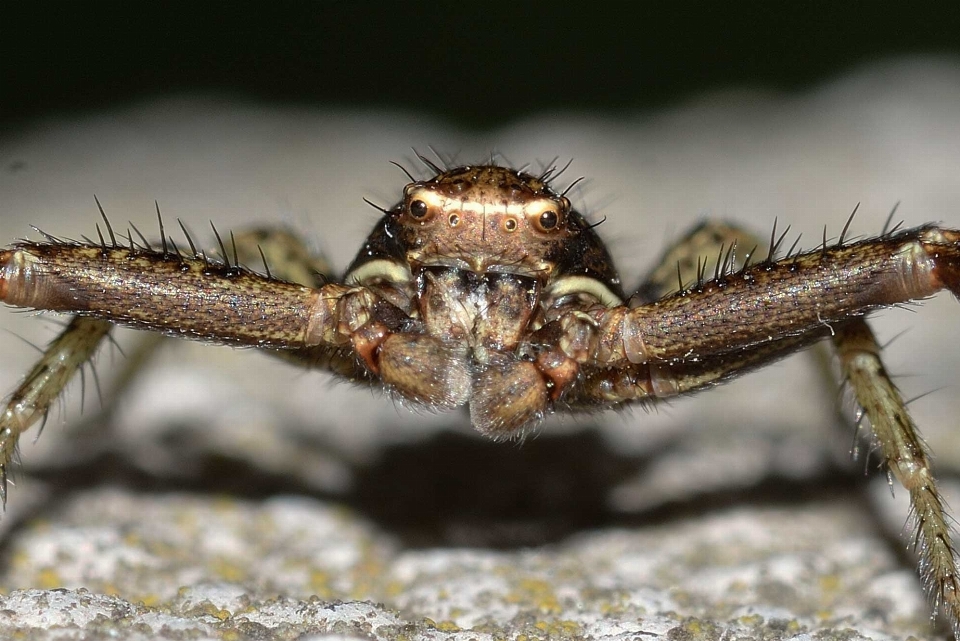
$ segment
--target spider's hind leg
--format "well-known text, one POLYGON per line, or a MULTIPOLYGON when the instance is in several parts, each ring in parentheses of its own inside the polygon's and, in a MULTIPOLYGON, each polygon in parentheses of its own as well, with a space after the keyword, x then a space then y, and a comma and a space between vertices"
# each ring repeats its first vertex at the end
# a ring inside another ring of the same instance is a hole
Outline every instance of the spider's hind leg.
POLYGON ((231 237, 236 246, 238 263, 258 271, 267 271, 272 276, 290 282, 310 287, 319 287, 332 279, 333 273, 332 267, 325 257, 310 250, 305 242, 287 229, 274 227, 260 227, 242 231, 231 237))
POLYGON ((920 558, 920 575, 925 588, 937 607, 942 605, 956 637, 960 639, 960 579, 957 575, 957 557, 948 515, 933 474, 927 450, 908 412, 902 397, 887 373, 880 358, 880 347, 864 319, 854 319, 837 327, 833 341, 840 359, 842 370, 870 423, 885 465, 909 493, 916 548, 920 558))
POLYGON ((67 326, 47 347, 40 358, 0 409, 0 503, 6 506, 8 477, 21 434, 46 416, 50 408, 79 369, 92 357, 112 326, 109 322, 91 318, 75 317, 67 326))
POLYGON ((701 279, 710 279, 722 271, 728 273, 742 268, 757 248, 764 245, 753 233, 735 224, 719 220, 705 220, 691 229, 682 237, 667 248, 654 268, 650 271, 637 291, 630 299, 631 305, 653 302, 679 289, 693 286, 701 279))

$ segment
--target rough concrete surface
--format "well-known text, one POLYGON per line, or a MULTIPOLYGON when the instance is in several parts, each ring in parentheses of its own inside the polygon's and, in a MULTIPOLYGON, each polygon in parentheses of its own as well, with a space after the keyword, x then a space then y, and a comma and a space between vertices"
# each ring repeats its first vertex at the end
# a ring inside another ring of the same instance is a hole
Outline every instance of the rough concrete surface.
MULTIPOLYGON (((883 478, 864 479, 848 456, 853 428, 838 415, 836 385, 825 373, 827 360, 806 353, 704 395, 643 412, 548 420, 538 435, 519 444, 491 444, 470 433, 462 415, 413 412, 374 392, 331 384, 323 373, 297 371, 258 353, 168 342, 131 376, 141 337, 122 332, 96 360, 103 410, 88 373, 85 394, 75 385, 38 440, 21 443, 23 466, 0 529, 0 638, 57 639, 573 639, 866 639, 947 638, 931 624, 902 530, 907 508, 901 491, 893 500, 883 478)), ((933 220, 960 227, 960 67, 948 60, 909 60, 868 68, 804 95, 783 96, 740 91, 708 96, 666 112, 605 121, 578 114, 549 115, 475 137, 411 116, 287 111, 187 97, 77 120, 44 122, 0 140, 0 242, 36 235, 30 225, 64 236, 95 235, 95 193, 118 228, 130 220, 149 237, 157 199, 167 221, 181 219, 203 239, 210 219, 222 230, 272 222, 297 229, 342 269, 377 218, 361 197, 390 205, 406 180, 388 161, 415 166, 409 147, 432 147, 468 162, 495 152, 516 164, 575 158, 569 175, 590 177, 573 197, 609 240, 629 289, 654 262, 662 245, 705 216, 736 219, 766 235, 775 217, 808 247, 818 244, 824 224, 834 239, 858 201, 852 234, 877 233, 893 204, 909 226, 933 220)), ((879 314, 874 323, 883 342, 909 329, 886 349, 886 358, 908 398, 936 390, 911 405, 953 497, 960 458, 956 301, 942 295, 917 310, 879 314)), ((1 313, 0 389, 11 389, 57 325, 28 314, 1 313)))
POLYGON ((578 534, 557 544, 507 551, 473 548, 406 549, 349 510, 301 497, 279 497, 260 502, 181 494, 145 496, 113 489, 81 493, 17 533, 12 542, 4 586, 34 586, 11 592, 0 601, 0 624, 5 633, 47 631, 47 638, 212 638, 295 639, 307 635, 347 634, 365 638, 595 638, 620 639, 801 638, 816 630, 816 638, 896 638, 896 632, 922 628, 922 608, 912 575, 877 537, 863 508, 824 500, 797 510, 772 507, 724 509, 701 517, 645 528, 611 528, 578 534))

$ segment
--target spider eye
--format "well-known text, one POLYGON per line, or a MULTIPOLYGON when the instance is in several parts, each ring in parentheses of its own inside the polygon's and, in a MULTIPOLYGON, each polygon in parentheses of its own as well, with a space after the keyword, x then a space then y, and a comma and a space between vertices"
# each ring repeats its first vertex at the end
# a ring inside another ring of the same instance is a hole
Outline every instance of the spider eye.
POLYGON ((423 200, 415 200, 410 203, 409 210, 411 216, 417 219, 422 219, 428 214, 428 206, 423 200))
POLYGON ((516 230, 518 226, 517 220, 511 217, 504 220, 503 225, 504 229, 508 232, 512 232, 516 230))
POLYGON ((538 222, 541 230, 546 231, 554 229, 559 224, 559 217, 556 211, 552 210, 544 211, 539 217, 538 222))

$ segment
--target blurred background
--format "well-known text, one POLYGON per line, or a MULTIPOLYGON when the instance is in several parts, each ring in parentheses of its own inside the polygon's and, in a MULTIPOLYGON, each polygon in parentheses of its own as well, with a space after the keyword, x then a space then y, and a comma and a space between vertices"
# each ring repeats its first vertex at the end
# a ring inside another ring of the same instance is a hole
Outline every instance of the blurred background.
POLYGON ((0 131, 8 133, 37 118, 97 111, 173 95, 200 95, 308 108, 387 109, 426 115, 472 130, 497 128, 530 114, 578 111, 607 116, 663 109, 710 91, 743 88, 799 92, 873 61, 909 55, 960 55, 960 5, 938 1, 917 7, 894 1, 773 3, 696 1, 586 4, 567 0, 520 2, 490 0, 483 2, 286 2, 256 8, 232 2, 93 3, 85 4, 50 2, 3 3, 0 24, 3 79, 0 131))

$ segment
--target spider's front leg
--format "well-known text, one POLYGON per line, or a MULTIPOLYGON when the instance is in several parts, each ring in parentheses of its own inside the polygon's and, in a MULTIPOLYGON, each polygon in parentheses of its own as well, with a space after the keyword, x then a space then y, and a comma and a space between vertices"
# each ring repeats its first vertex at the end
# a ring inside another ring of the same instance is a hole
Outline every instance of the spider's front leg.
MULTIPOLYGON (((301 365, 326 367, 355 380, 368 375, 357 356, 374 361, 374 365, 386 370, 384 378, 411 379, 415 395, 417 378, 403 359, 404 347, 381 348, 409 319, 394 306, 364 288, 327 283, 326 262, 309 255, 304 246, 285 232, 258 230, 236 236, 234 261, 212 262, 201 251, 185 257, 165 240, 161 250, 132 242, 128 248, 109 242, 99 246, 65 242, 23 243, 0 254, 0 301, 11 305, 78 314, 53 342, 0 410, 0 500, 6 502, 6 478, 20 435, 43 417, 75 373, 92 357, 114 323, 195 339, 228 344, 264 347, 301 365), (238 266, 237 256, 250 263, 263 257, 268 276, 260 275, 238 266)), ((421 359, 432 351, 419 350, 421 359)))
POLYGON ((720 269, 713 280, 697 282, 659 300, 632 307, 623 306, 593 310, 584 321, 583 311, 554 321, 554 331, 559 327, 563 333, 561 340, 570 358, 590 367, 628 371, 633 366, 648 365, 653 373, 653 390, 636 389, 633 397, 603 399, 610 402, 636 400, 645 396, 669 396, 690 391, 777 358, 834 333, 834 327, 882 308, 930 296, 946 288, 960 298, 960 231, 927 226, 858 242, 830 246, 776 260, 772 257, 735 271, 720 269), (719 369, 716 378, 685 379, 687 368, 700 374, 712 367, 719 369))

